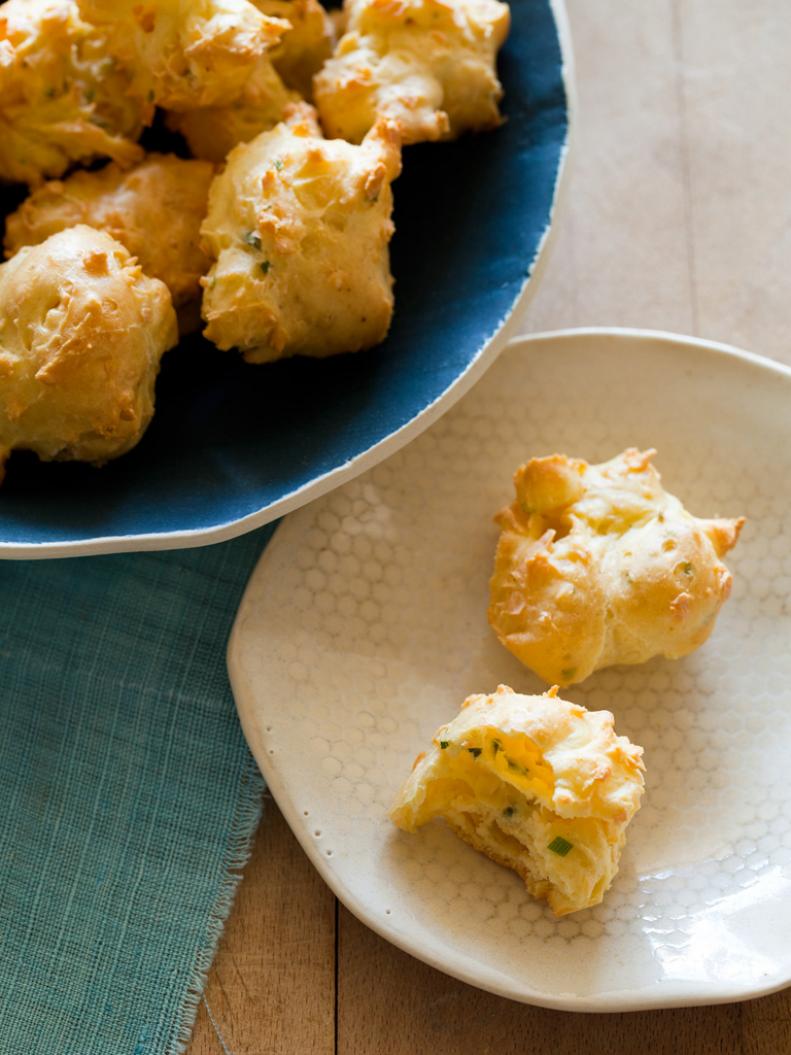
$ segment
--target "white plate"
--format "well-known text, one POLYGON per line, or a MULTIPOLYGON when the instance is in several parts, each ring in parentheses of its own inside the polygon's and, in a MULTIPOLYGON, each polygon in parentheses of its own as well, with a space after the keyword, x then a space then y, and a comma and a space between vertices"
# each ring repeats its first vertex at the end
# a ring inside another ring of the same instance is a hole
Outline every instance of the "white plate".
POLYGON ((769 992, 791 982, 791 785, 787 779, 791 726, 791 537, 787 526, 791 469, 791 371, 757 357, 692 339, 645 332, 595 330, 540 336, 515 343, 472 392, 428 432, 384 464, 287 519, 266 551, 242 601, 229 650, 230 676, 246 736, 282 811, 317 868, 343 902, 370 927, 413 955, 463 980, 508 997, 555 1008, 608 1011, 733 1001, 769 992), (385 813, 417 752, 470 692, 491 691, 500 681, 532 693, 544 687, 497 643, 486 622, 487 585, 496 537, 492 514, 511 499, 511 472, 528 457, 559 451, 593 460, 608 458, 628 445, 657 447, 665 485, 699 515, 748 515, 741 543, 729 559, 736 585, 709 644, 685 660, 602 671, 565 695, 591 708, 613 710, 617 729, 646 748, 647 790, 644 806, 633 823, 619 876, 601 906, 556 922, 512 874, 479 856, 437 823, 410 837, 392 828, 385 813))

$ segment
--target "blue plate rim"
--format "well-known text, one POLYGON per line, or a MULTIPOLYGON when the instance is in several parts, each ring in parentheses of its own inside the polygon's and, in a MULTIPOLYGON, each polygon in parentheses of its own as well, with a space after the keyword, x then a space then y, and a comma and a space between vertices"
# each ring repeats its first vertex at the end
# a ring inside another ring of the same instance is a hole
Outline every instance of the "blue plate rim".
POLYGON ((568 182, 569 160, 576 122, 577 103, 573 48, 569 21, 564 0, 548 0, 556 26, 562 59, 561 74, 566 96, 567 124, 565 143, 560 157, 547 224, 520 292, 492 335, 482 346, 463 372, 430 404, 398 429, 348 461, 252 513, 206 528, 106 536, 55 542, 25 543, 0 541, 0 560, 30 560, 195 548, 225 542, 264 526, 316 499, 380 463, 416 438, 465 395, 493 364, 514 334, 518 319, 543 271, 558 212, 563 203, 568 182))

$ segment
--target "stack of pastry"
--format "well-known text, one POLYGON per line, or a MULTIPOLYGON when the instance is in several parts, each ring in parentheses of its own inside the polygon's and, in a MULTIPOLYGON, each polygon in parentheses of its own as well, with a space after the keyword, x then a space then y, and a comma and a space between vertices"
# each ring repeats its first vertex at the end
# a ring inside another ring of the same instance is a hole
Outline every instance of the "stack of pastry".
MULTIPOLYGON (((395 305, 388 247, 393 232, 391 182, 400 174, 402 145, 490 129, 500 122, 496 57, 509 29, 509 8, 498 0, 349 0, 333 17, 313 0, 9 0, 0 7, 0 180, 27 183, 33 193, 7 221, 5 252, 10 259, 24 249, 32 285, 27 295, 61 345, 82 342, 74 314, 61 309, 75 281, 75 256, 131 254, 144 279, 163 283, 183 333, 205 322, 205 336, 222 350, 237 349, 253 364, 297 354, 320 357, 370 348, 386 337, 395 305), (192 156, 146 154, 138 141, 158 109, 192 156), (72 239, 53 240, 68 229, 72 239)), ((141 436, 153 409, 139 416, 136 434, 105 425, 120 411, 112 386, 78 401, 47 363, 54 350, 41 348, 0 316, 0 466, 12 448, 27 447, 45 458, 82 459, 100 463, 123 453, 141 436), (35 433, 47 406, 53 409, 46 441, 35 433), (92 446, 79 438, 98 431, 102 441, 92 446)), ((123 366, 124 342, 91 341, 91 356, 113 358, 113 368, 152 395, 158 361, 176 339, 144 312, 128 317, 129 330, 156 349, 144 372, 133 356, 123 366)), ((117 307, 101 277, 84 268, 80 286, 100 325, 114 333, 117 307)), ((17 289, 8 270, 0 289, 17 289)))

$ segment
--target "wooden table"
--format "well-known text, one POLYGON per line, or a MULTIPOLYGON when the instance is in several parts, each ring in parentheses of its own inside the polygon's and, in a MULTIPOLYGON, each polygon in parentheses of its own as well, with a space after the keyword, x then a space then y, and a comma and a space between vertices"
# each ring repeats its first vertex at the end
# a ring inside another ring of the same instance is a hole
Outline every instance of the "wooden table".
MULTIPOLYGON (((579 104, 572 169, 543 280, 523 320, 525 332, 592 324, 659 328, 718 339, 791 362, 791 3, 787 0, 567 0, 575 46, 579 104)), ((555 1054, 789 1055, 791 1051, 791 991, 751 1002, 717 1007, 603 1016, 564 1014, 511 1003, 455 982, 389 946, 341 908, 308 863, 271 799, 205 994, 224 1041, 218 1037, 202 1004, 189 1055, 245 1055, 478 1055, 513 1055, 534 1050, 555 1054)))

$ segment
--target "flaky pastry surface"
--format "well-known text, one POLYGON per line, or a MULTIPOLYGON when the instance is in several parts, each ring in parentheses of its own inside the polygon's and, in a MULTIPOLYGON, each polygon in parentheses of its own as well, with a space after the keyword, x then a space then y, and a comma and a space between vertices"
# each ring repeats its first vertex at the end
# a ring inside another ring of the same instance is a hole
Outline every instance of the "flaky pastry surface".
POLYGON ((199 247, 200 227, 207 210, 209 187, 214 175, 214 166, 202 161, 180 159, 173 155, 150 154, 134 168, 123 170, 113 163, 96 172, 79 171, 62 181, 52 181, 36 189, 6 221, 5 254, 12 257, 22 246, 38 244, 57 232, 81 224, 104 230, 136 257, 144 273, 163 282, 169 287, 175 307, 179 309, 200 297, 200 279, 208 270, 210 263, 199 247))
POLYGON ((154 111, 151 102, 134 90, 133 77, 111 58, 108 33, 83 21, 73 0, 9 0, 0 7, 0 178, 35 184, 43 179, 60 176, 73 162, 86 162, 96 157, 107 156, 128 165, 143 155, 135 142, 154 111))
POLYGON ((108 34, 110 53, 135 75, 135 89, 143 93, 159 106, 176 111, 202 107, 226 105, 240 96, 259 59, 275 44, 288 27, 286 22, 266 16, 247 0, 77 0, 84 18, 100 27, 108 34))
POLYGON ((203 315, 207 323, 205 335, 221 349, 239 348, 250 362, 265 362, 296 354, 322 356, 367 348, 385 338, 393 308, 392 279, 389 268, 388 243, 393 231, 391 182, 400 170, 400 146, 389 125, 381 122, 360 146, 322 139, 312 107, 300 103, 291 108, 287 121, 231 152, 225 170, 215 179, 210 192, 209 212, 202 229, 204 245, 215 263, 204 281, 203 315))
POLYGON ((490 587, 489 621, 503 645, 547 682, 566 685, 581 681, 595 670, 612 665, 641 663, 657 655, 679 659, 704 643, 712 631, 717 613, 731 592, 732 576, 720 558, 737 542, 743 519, 698 519, 687 512, 677 498, 665 491, 650 460, 655 452, 630 449, 599 466, 561 455, 533 459, 515 473, 516 501, 496 516, 501 529, 490 587))
POLYGON ((456 718, 438 730, 428 751, 419 756, 392 809, 391 818, 398 827, 412 833, 433 818, 442 818, 465 841, 498 863, 517 871, 533 896, 545 899, 557 916, 599 904, 617 872, 627 826, 639 808, 644 785, 642 750, 614 732, 612 713, 606 711, 592 712, 559 698, 555 689, 541 696, 525 696, 501 684, 494 694, 470 696, 456 718))
POLYGON ((499 103, 503 93, 496 71, 496 56, 508 33, 510 22, 509 6, 496 0, 345 0, 346 29, 332 57, 314 79, 314 96, 326 134, 359 143, 380 114, 396 122, 404 143, 453 138, 466 131, 480 131, 500 124, 499 103))
POLYGON ((125 453, 139 441, 154 412, 154 386, 162 354, 178 341, 176 318, 168 290, 161 281, 145 276, 126 249, 107 234, 82 225, 56 234, 40 245, 21 249, 13 259, 0 266, 0 471, 11 449, 32 450, 42 459, 82 460, 99 464, 125 453))

